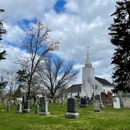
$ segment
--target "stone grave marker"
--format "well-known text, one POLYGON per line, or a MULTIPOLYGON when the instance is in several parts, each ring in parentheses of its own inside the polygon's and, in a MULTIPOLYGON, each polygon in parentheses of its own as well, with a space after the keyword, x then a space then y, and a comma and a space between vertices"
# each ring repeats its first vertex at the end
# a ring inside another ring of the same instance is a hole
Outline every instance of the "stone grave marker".
POLYGON ((22 112, 22 105, 23 104, 19 103, 17 105, 17 111, 15 112, 20 113, 22 112))
POLYGON ((124 108, 130 108, 130 98, 128 97, 124 97, 123 99, 122 97, 123 103, 124 108))
POLYGON ((71 97, 72 98, 68 98, 67 103, 67 112, 65 116, 67 118, 79 118, 79 113, 77 111, 77 100, 76 99, 71 97))
POLYGON ((99 100, 100 106, 102 108, 104 108, 104 106, 101 100, 101 95, 95 95, 95 100, 99 100))
POLYGON ((87 107, 88 106, 88 102, 86 98, 81 98, 80 101, 80 107, 87 107))
POLYGON ((30 100, 25 100, 24 104, 23 109, 22 108, 23 113, 29 113, 31 111, 30 106, 30 100))
POLYGON ((101 94, 102 103, 105 105, 107 104, 106 92, 104 91, 102 91, 101 94))
POLYGON ((36 104, 35 107, 35 114, 38 114, 39 112, 39 104, 36 104))
POLYGON ((93 111, 96 112, 100 112, 100 101, 98 100, 94 100, 93 103, 93 111))
POLYGON ((116 98, 113 98, 113 108, 120 109, 120 102, 118 97, 114 97, 116 98))
POLYGON ((31 106, 34 106, 34 98, 32 98, 31 101, 31 106))
POLYGON ((122 93, 120 92, 119 91, 115 97, 118 97, 119 99, 120 105, 123 106, 122 93))
POLYGON ((24 105, 26 98, 26 96, 23 96, 22 99, 22 105, 24 105))
POLYGON ((10 101, 7 101, 7 112, 11 111, 10 110, 10 101))
POLYGON ((49 115, 51 113, 49 112, 48 111, 48 102, 47 97, 43 96, 45 97, 41 97, 40 99, 41 111, 37 114, 44 115, 49 115))
POLYGON ((4 99, 4 104, 7 104, 7 99, 4 99))
POLYGON ((109 91, 108 91, 107 95, 108 95, 107 105, 112 105, 113 103, 113 99, 112 95, 113 93, 109 91))

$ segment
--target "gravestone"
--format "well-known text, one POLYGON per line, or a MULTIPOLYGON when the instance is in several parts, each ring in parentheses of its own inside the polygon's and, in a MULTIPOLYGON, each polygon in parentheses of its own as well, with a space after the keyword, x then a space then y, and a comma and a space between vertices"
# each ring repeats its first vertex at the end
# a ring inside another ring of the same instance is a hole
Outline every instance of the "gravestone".
POLYGON ((112 95, 113 93, 109 91, 108 91, 107 95, 108 95, 107 105, 112 105, 113 103, 113 99, 112 95))
POLYGON ((0 100, 0 105, 2 102, 0 98, 0 100))
POLYGON ((18 103, 20 104, 17 104, 17 111, 15 112, 21 113, 22 111, 22 104, 18 103))
POLYGON ((49 115, 51 113, 49 112, 48 111, 48 102, 47 97, 41 97, 40 99, 41 111, 37 114, 44 115, 49 115))
POLYGON ((118 97, 120 102, 120 105, 123 106, 122 93, 123 92, 118 92, 116 96, 114 97, 118 97))
POLYGON ((95 100, 99 100, 100 106, 102 108, 104 108, 104 106, 101 100, 101 95, 95 95, 95 100))
POLYGON ((79 113, 77 111, 77 100, 76 99, 71 97, 72 98, 68 98, 67 103, 67 112, 65 116, 67 118, 79 118, 79 113))
POLYGON ((128 97, 124 97, 123 99, 122 97, 123 103, 124 108, 130 108, 130 98, 128 97))
POLYGON ((24 105, 26 98, 26 96, 23 96, 22 99, 22 105, 24 105))
POLYGON ((36 104, 35 107, 35 114, 38 114, 39 112, 39 104, 36 104))
POLYGON ((34 98, 32 98, 31 101, 31 106, 34 106, 34 98))
POLYGON ((88 106, 88 102, 86 98, 81 98, 80 101, 80 107, 87 107, 88 106))
POLYGON ((11 102, 7 101, 7 112, 11 111, 10 110, 10 103, 11 102))
POLYGON ((104 91, 102 91, 101 94, 102 103, 105 105, 106 104, 107 104, 106 92, 104 91))
POLYGON ((4 99, 4 104, 7 104, 7 99, 4 99))
POLYGON ((24 108, 22 109, 23 113, 29 113, 31 111, 30 106, 30 100, 25 100, 24 104, 24 108))
POLYGON ((93 103, 93 111, 96 112, 100 112, 100 101, 98 100, 94 100, 93 103))
POLYGON ((113 108, 120 109, 120 102, 118 97, 114 97, 116 98, 113 98, 113 108))

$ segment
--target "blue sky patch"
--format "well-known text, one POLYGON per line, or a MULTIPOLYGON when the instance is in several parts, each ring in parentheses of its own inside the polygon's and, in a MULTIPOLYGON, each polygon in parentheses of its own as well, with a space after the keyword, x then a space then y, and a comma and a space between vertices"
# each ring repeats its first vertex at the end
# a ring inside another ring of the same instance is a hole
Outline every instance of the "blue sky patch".
POLYGON ((65 11, 64 5, 66 4, 65 0, 58 0, 54 6, 54 10, 58 13, 61 13, 65 11))
POLYGON ((35 18, 31 20, 24 19, 21 21, 19 21, 17 22, 20 27, 28 27, 30 23, 36 23, 37 21, 37 19, 35 18))

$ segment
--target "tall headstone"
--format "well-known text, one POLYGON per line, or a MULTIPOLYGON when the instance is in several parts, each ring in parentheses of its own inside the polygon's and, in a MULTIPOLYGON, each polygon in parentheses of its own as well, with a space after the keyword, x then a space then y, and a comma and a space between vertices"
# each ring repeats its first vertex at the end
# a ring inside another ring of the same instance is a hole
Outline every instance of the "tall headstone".
POLYGON ((30 106, 30 100, 25 100, 24 104, 24 108, 22 109, 23 113, 29 113, 31 111, 30 106))
POLYGON ((95 95, 95 100, 99 100, 100 106, 102 108, 104 108, 104 106, 101 100, 101 95, 95 95))
POLYGON ((88 102, 86 98, 81 98, 80 101, 80 107, 87 107, 88 106, 88 102))
POLYGON ((120 102, 118 97, 114 97, 116 98, 113 98, 113 108, 120 109, 120 102))
POLYGON ((7 99, 4 99, 4 104, 7 104, 7 99))
POLYGON ((118 97, 120 102, 120 105, 123 106, 122 93, 123 92, 118 92, 116 96, 114 97, 118 97))
POLYGON ((123 103, 124 108, 130 108, 130 98, 128 97, 124 97, 123 99, 122 97, 123 103))
POLYGON ((36 104, 35 107, 35 114, 38 114, 39 112, 39 104, 36 104))
POLYGON ((108 90, 107 96, 108 94, 108 98, 107 105, 112 105, 113 103, 113 99, 112 95, 113 93, 109 91, 108 90))
POLYGON ((10 110, 10 101, 7 101, 7 112, 11 111, 10 110))
POLYGON ((67 103, 67 112, 65 116, 67 118, 79 118, 79 114, 77 110, 77 100, 76 99, 71 97, 72 98, 68 98, 67 103))
POLYGON ((100 104, 99 100, 94 100, 93 103, 93 111, 96 112, 100 112, 100 104))
POLYGON ((17 104, 17 111, 15 112, 21 113, 22 111, 22 104, 18 103, 20 104, 17 104))
POLYGON ((102 102, 105 106, 107 104, 107 100, 106 93, 107 92, 103 91, 102 90, 101 95, 102 102))
POLYGON ((24 105, 26 98, 24 95, 22 98, 22 105, 24 105))
POLYGON ((42 97, 40 98, 40 102, 41 108, 40 106, 41 110, 39 113, 41 115, 49 115, 51 113, 49 112, 48 111, 48 102, 47 97, 42 97))

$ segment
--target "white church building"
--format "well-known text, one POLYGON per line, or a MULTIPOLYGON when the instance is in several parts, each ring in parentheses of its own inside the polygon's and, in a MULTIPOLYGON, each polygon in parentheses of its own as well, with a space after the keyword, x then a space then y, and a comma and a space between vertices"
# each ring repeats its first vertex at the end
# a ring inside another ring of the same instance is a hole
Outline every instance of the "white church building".
POLYGON ((107 94, 107 91, 112 91, 112 90, 115 86, 110 83, 110 82, 105 79, 101 78, 95 76, 95 70, 92 66, 89 55, 89 51, 87 49, 87 54, 85 66, 82 69, 82 84, 74 84, 67 89, 66 89, 64 94, 65 94, 67 98, 69 97, 73 97, 77 96, 82 97, 89 97, 91 99, 94 95, 99 94, 103 91, 105 91, 107 94))

